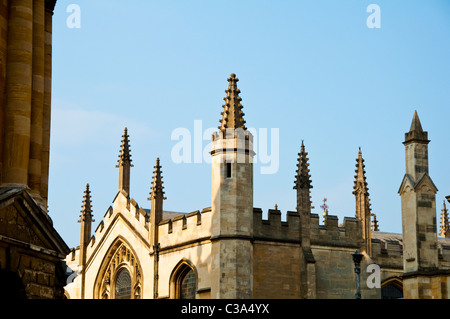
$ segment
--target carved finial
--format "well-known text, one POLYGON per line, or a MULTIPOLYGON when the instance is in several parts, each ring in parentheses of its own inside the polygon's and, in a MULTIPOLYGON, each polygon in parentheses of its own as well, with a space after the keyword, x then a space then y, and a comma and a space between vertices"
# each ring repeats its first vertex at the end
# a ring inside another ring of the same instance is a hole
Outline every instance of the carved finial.
POLYGON ((379 227, 378 222, 376 218, 376 215, 372 213, 371 216, 373 217, 371 226, 371 230, 374 231, 379 231, 379 227))
POLYGON ((309 189, 313 188, 311 182, 310 177, 311 177, 309 173, 310 173, 308 160, 309 160, 307 156, 308 154, 305 149, 305 146, 302 139, 301 150, 299 154, 298 152, 299 159, 298 157, 298 161, 296 173, 296 178, 294 182, 294 189, 309 189))
POLYGON ((132 167, 133 167, 131 158, 130 147, 129 141, 129 137, 126 126, 124 130, 124 134, 122 137, 122 141, 121 148, 119 156, 118 165, 115 166, 117 167, 128 164, 132 167))
POLYGON ((308 160, 309 160, 307 156, 308 154, 305 149, 305 146, 302 140, 300 153, 298 153, 299 156, 297 166, 296 174, 293 188, 297 190, 297 210, 301 212, 306 214, 310 213, 312 207, 310 191, 313 188, 309 173, 310 173, 308 160))
POLYGON ((440 236, 444 238, 448 238, 450 237, 449 220, 448 213, 448 209, 446 208, 446 204, 444 199, 443 203, 443 207, 441 217, 440 236))
POLYGON ((149 200, 160 198, 158 199, 167 199, 164 196, 165 193, 163 189, 164 189, 162 178, 162 174, 159 156, 156 160, 156 165, 153 167, 155 168, 154 172, 152 185, 149 200))
POLYGON ((224 99, 225 103, 223 106, 224 110, 221 114, 222 114, 221 124, 218 128, 222 131, 225 131, 227 128, 232 129, 242 128, 242 129, 246 130, 244 116, 242 103, 240 103, 242 99, 239 96, 240 91, 237 87, 237 83, 239 80, 233 72, 228 79, 229 85, 227 90, 225 90, 227 95, 224 99))
POLYGON ((87 183, 85 193, 84 191, 83 203, 79 222, 93 222, 92 205, 90 193, 89 184, 88 185, 87 183))
POLYGON ((359 148, 358 157, 356 160, 356 171, 355 169, 356 176, 355 174, 354 189, 353 193, 355 196, 357 192, 367 193, 367 197, 369 195, 368 190, 365 174, 365 170, 364 160, 362 156, 361 148, 359 148))

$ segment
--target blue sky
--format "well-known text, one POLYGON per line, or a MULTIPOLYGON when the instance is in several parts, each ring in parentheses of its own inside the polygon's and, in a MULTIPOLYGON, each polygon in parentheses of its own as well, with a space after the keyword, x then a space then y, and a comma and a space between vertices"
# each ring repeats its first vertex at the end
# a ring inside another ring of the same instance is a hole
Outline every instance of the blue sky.
POLYGON ((57 0, 53 23, 53 75, 51 148, 49 190, 49 213, 57 230, 70 247, 79 245, 79 214, 86 182, 91 185, 96 228, 117 193, 118 177, 117 161, 124 127, 129 129, 132 155, 131 196, 144 208, 150 207, 148 196, 156 156, 161 158, 166 195, 165 210, 188 212, 211 206, 211 166, 207 163, 173 163, 171 152, 176 142, 170 138, 176 128, 185 128, 194 134, 194 121, 201 121, 203 130, 218 126, 229 73, 236 73, 248 128, 260 129, 279 130, 279 168, 275 174, 260 174, 261 162, 254 165, 254 206, 267 210, 277 204, 282 211, 295 210, 295 192, 292 188, 301 141, 305 143, 310 159, 314 212, 320 214, 323 197, 328 199, 330 215, 337 215, 341 223, 345 216, 354 216, 353 180, 358 148, 362 148, 373 211, 377 216, 381 231, 401 233, 401 205, 397 192, 405 172, 403 140, 416 109, 429 138, 430 175, 439 190, 436 197, 438 220, 444 197, 450 194, 450 149, 448 145, 450 109, 450 3, 446 1, 226 1, 72 0, 57 0), (366 7, 373 2, 380 7, 381 28, 368 28, 366 7), (65 22, 70 15, 66 10, 71 3, 80 7, 81 28, 69 28, 65 22))

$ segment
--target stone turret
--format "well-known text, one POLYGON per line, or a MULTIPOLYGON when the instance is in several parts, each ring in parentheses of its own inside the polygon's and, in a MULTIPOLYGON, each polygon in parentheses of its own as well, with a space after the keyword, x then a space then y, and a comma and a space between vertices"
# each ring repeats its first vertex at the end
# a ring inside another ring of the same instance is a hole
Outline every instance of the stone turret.
POLYGON ((129 136, 126 128, 125 127, 120 151, 118 163, 115 167, 119 168, 119 191, 124 191, 127 195, 128 198, 130 194, 130 168, 133 167, 131 157, 129 141, 129 136))
POLYGON ((428 156, 428 146, 429 142, 427 132, 423 131, 417 112, 415 111, 410 129, 405 135, 405 144, 406 173, 400 186, 399 193, 401 197, 402 217, 403 249, 404 279, 404 286, 405 298, 430 298, 431 290, 420 289, 423 284, 435 285, 436 278, 432 276, 438 268, 437 232, 435 196, 437 189, 429 175, 428 156))
POLYGON ((252 282, 253 270, 252 261, 253 249, 252 245, 253 225, 253 137, 246 128, 239 96, 240 91, 237 87, 238 78, 232 73, 228 79, 229 85, 226 94, 220 129, 212 135, 212 227, 211 231, 213 244, 212 249, 213 258, 212 265, 212 272, 217 281, 211 288, 211 297, 216 298, 252 298, 252 282))
POLYGON ((367 253, 371 257, 371 212, 369 194, 368 189, 369 191, 368 185, 366 180, 365 171, 364 158, 363 160, 361 149, 359 149, 358 156, 356 160, 356 165, 354 187, 353 193, 355 196, 356 211, 355 217, 361 221, 363 244, 362 251, 367 253))

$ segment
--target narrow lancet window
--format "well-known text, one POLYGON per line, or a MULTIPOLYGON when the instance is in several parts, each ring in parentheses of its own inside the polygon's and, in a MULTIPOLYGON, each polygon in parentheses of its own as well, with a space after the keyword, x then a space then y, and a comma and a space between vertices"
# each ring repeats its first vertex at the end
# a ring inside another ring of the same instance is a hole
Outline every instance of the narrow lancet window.
POLYGON ((226 163, 226 168, 227 178, 231 178, 231 163, 226 163))

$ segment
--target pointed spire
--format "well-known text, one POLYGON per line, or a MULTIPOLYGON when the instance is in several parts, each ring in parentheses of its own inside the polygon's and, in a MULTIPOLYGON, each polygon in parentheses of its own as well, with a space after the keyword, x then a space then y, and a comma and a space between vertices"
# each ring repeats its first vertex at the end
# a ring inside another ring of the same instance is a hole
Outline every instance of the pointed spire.
POLYGON ((423 131, 422 127, 417 111, 415 111, 413 117, 409 132, 405 133, 405 140, 404 144, 406 144, 410 142, 429 143, 428 136, 427 132, 423 131))
POLYGON ((410 129, 410 131, 424 132, 423 131, 417 111, 415 110, 413 118, 410 129))
POLYGON ((131 167, 133 167, 131 158, 130 147, 129 141, 129 137, 126 126, 124 130, 124 135, 122 135, 122 141, 121 148, 119 156, 118 165, 115 166, 118 167, 128 164, 131 167))
POLYGON ((164 196, 165 192, 163 190, 164 188, 162 178, 162 174, 159 156, 156 161, 156 165, 153 167, 155 168, 154 172, 152 185, 149 200, 160 198, 158 199, 166 199, 164 196))
POLYGON ((449 223, 448 210, 446 207, 445 201, 444 199, 442 213, 441 217, 440 236, 444 238, 446 238, 450 237, 450 230, 449 223))
POLYGON ((93 216, 92 211, 93 213, 92 206, 91 197, 90 193, 89 184, 88 185, 87 183, 85 193, 84 191, 83 203, 79 222, 93 222, 93 216))
POLYGON ((237 87, 237 83, 239 80, 233 72, 228 79, 229 85, 227 90, 225 90, 227 95, 224 99, 225 103, 223 106, 224 110, 221 114, 222 118, 220 122, 222 124, 218 127, 221 131, 225 131, 228 128, 236 129, 241 128, 246 131, 245 123, 246 123, 243 117, 244 115, 243 110, 242 112, 243 107, 240 103, 242 99, 239 96, 240 91, 237 87))
POLYGON ((354 189, 353 193, 355 196, 357 192, 365 193, 369 196, 368 189, 365 174, 365 169, 364 160, 362 156, 361 148, 359 148, 358 157, 356 160, 356 171, 355 169, 356 176, 355 174, 354 189))
POLYGON ((309 160, 307 156, 309 154, 305 151, 305 147, 302 139, 301 149, 300 153, 298 153, 299 156, 298 161, 296 173, 297 173, 294 183, 295 184, 293 188, 298 190, 301 189, 309 189, 313 188, 311 183, 310 177, 311 177, 309 173, 310 173, 308 160, 309 160))

